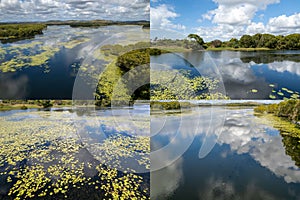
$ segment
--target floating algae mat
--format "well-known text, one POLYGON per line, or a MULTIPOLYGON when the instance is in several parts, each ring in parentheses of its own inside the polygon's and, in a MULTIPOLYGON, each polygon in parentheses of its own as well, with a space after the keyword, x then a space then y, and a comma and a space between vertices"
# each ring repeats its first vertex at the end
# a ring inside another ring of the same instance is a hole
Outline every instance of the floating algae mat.
POLYGON ((140 121, 136 116, 135 130, 126 125, 126 117, 110 115, 110 111, 97 111, 93 114, 76 114, 75 110, 51 111, 42 111, 30 110, 25 112, 21 111, 0 112, 0 199, 149 199, 150 138, 146 135, 139 134, 138 130, 144 130, 147 125, 147 118, 140 121), (125 164, 134 162, 134 166, 125 164))

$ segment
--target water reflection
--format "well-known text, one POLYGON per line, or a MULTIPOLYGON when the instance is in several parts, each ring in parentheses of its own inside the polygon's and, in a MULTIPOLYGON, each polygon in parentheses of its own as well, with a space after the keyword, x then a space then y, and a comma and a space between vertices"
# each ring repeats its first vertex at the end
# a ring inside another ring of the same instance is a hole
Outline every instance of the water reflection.
POLYGON ((300 58, 299 55, 300 51, 269 51, 265 52, 252 52, 254 53, 248 52, 243 52, 241 55, 241 59, 244 63, 248 63, 253 62, 257 64, 267 64, 277 62, 289 61, 292 62, 300 62, 300 58))
MULTIPOLYGON (((297 148, 296 141, 285 138, 283 139, 278 130, 262 123, 262 120, 255 117, 251 108, 247 109, 227 109, 223 107, 216 108, 212 114, 221 117, 225 114, 225 123, 221 127, 218 123, 209 125, 205 123, 211 115, 207 112, 209 108, 202 107, 199 111, 201 117, 193 117, 202 122, 196 135, 191 135, 183 133, 176 133, 184 135, 181 137, 193 137, 194 141, 186 152, 169 167, 153 172, 151 182, 159 185, 153 186, 159 188, 163 176, 163 182, 170 182, 171 187, 167 191, 153 192, 154 199, 165 199, 162 197, 169 197, 172 199, 182 199, 184 198, 195 199, 294 199, 300 195, 300 170, 297 164, 297 158, 300 152, 291 150, 297 148), (216 139, 217 144, 207 156, 202 159, 198 159, 198 152, 209 129, 218 130, 222 132, 216 139), (175 168, 178 173, 175 178, 172 172, 175 168)), ((166 131, 162 130, 152 138, 151 145, 161 147, 171 142, 178 145, 174 145, 173 149, 169 149, 170 152, 162 152, 162 154, 169 154, 175 151, 181 141, 175 138, 171 130, 166 131)), ((170 116, 168 121, 174 121, 177 116, 170 116)), ((151 163, 155 161, 151 158, 151 163)), ((183 118, 188 117, 184 115, 183 118)))
MULTIPOLYGON (((12 88, 12 92, 6 89, 8 84, 0 80, 0 98, 19 99, 68 99, 72 98, 72 92, 75 78, 82 63, 89 57, 93 62, 89 62, 87 66, 83 66, 85 70, 96 67, 93 66, 103 66, 105 63, 99 54, 101 45, 104 41, 106 45, 115 43, 122 44, 134 43, 146 40, 149 36, 143 31, 141 26, 110 26, 95 28, 72 28, 69 26, 48 26, 43 35, 38 35, 34 38, 20 41, 14 43, 0 44, 0 72, 1 80, 11 80, 9 84, 12 88), (28 80, 21 85, 18 80, 25 76, 28 80), (111 37, 117 35, 117 39, 111 37)), ((94 76, 98 74, 97 71, 93 71, 94 76)))
POLYGON ((284 96, 277 95, 271 91, 275 88, 270 87, 270 83, 276 86, 276 92, 283 88, 287 88, 292 91, 296 92, 300 92, 298 85, 300 81, 299 61, 299 51, 280 51, 250 52, 228 51, 204 52, 194 51, 177 54, 180 56, 175 56, 172 54, 161 55, 152 57, 150 62, 166 65, 170 68, 178 69, 179 68, 185 69, 189 66, 193 66, 201 75, 216 78, 222 81, 225 87, 226 93, 231 99, 271 99, 270 95, 273 96, 277 99, 283 99, 284 96), (257 92, 252 92, 253 90, 257 92))
POLYGON ((15 198, 26 199, 30 197, 36 197, 56 199, 99 199, 112 198, 112 194, 117 193, 125 199, 129 199, 128 193, 134 199, 149 199, 149 183, 149 172, 150 164, 149 155, 150 151, 149 138, 146 134, 149 129, 149 121, 143 117, 149 116, 149 106, 139 105, 132 108, 116 108, 113 115, 111 109, 101 110, 89 110, 83 113, 83 109, 51 109, 47 111, 39 111, 35 108, 24 111, 15 110, 6 112, 0 112, 0 140, 1 144, 0 155, 0 199, 11 199, 15 198), (125 111, 131 112, 131 119, 124 115, 125 111), (127 122, 134 121, 134 126, 127 122), (140 136, 137 130, 141 132, 140 136))

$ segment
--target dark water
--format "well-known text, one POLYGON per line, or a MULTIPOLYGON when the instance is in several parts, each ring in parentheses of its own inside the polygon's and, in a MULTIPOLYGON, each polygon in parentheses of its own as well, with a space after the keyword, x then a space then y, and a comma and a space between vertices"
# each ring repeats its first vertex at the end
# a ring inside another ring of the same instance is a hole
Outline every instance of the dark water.
POLYGON ((285 97, 289 98, 293 93, 298 94, 300 91, 299 85, 300 81, 300 64, 299 51, 261 51, 255 52, 221 51, 202 52, 194 51, 195 52, 190 52, 175 54, 167 54, 151 57, 151 63, 155 63, 159 64, 158 66, 164 65, 165 68, 190 70, 194 75, 200 75, 214 78, 223 83, 226 91, 226 95, 233 99, 282 99, 285 97), (291 90, 288 93, 284 88, 291 90), (256 92, 252 92, 253 89, 258 91, 256 92), (284 95, 280 94, 281 91, 284 95), (271 95, 275 97, 270 97, 271 95))
POLYGON ((237 109, 220 107, 204 107, 182 115, 152 115, 151 128, 152 139, 151 144, 152 153, 156 151, 160 153, 160 158, 151 156, 151 166, 160 167, 151 173, 151 199, 201 199, 205 200, 228 199, 232 200, 239 199, 282 199, 291 200, 300 198, 300 172, 298 139, 280 135, 279 131, 268 125, 263 124, 261 119, 254 116, 252 108, 237 109), (186 149, 181 147, 186 145, 186 149))
MULTIPOLYGON (((0 99, 72 99, 73 85, 82 63, 88 64, 84 67, 94 66, 100 68, 104 68, 106 62, 94 56, 95 51, 100 51, 100 47, 105 44, 114 44, 112 43, 122 44, 120 38, 124 39, 130 34, 144 35, 141 26, 111 26, 96 28, 72 28, 68 26, 49 26, 43 35, 39 35, 34 38, 6 44, 0 44, 0 66, 6 62, 14 59, 18 62, 22 60, 27 56, 33 56, 40 53, 55 50, 54 54, 49 56, 46 62, 39 66, 32 66, 30 60, 25 60, 24 67, 18 67, 15 72, 10 72, 0 73, 0 99), (68 47, 73 41, 76 45, 68 47)), ((127 42, 135 42, 133 41, 145 38, 137 38, 133 39, 127 38, 127 42)))
MULTIPOLYGON (((145 169, 144 165, 139 163, 134 159, 145 159, 149 162, 149 153, 134 152, 130 151, 131 156, 121 153, 127 150, 123 148, 112 148, 108 147, 104 149, 113 160, 107 159, 102 148, 102 154, 95 150, 97 146, 102 144, 110 138, 119 137, 124 139, 129 138, 144 136, 149 136, 149 125, 145 128, 143 124, 149 122, 149 106, 142 104, 127 108, 109 109, 100 110, 76 108, 53 108, 48 111, 33 109, 0 112, 0 122, 1 142, 0 146, 11 144, 11 146, 0 149, 0 199, 14 199, 17 195, 20 187, 25 193, 33 189, 32 183, 25 186, 18 186, 16 182, 22 180, 18 174, 22 175, 27 173, 24 168, 39 166, 42 167, 42 172, 50 172, 40 175, 45 178, 49 178, 50 182, 43 186, 37 191, 33 191, 34 196, 25 198, 25 195, 19 194, 21 199, 105 199, 112 198, 111 193, 100 188, 111 180, 101 178, 97 166, 101 165, 112 169, 116 169, 117 174, 114 179, 123 178, 129 174, 139 176, 140 180, 135 179, 131 177, 126 180, 133 184, 137 184, 138 188, 121 188, 122 192, 134 191, 136 195, 139 191, 147 200, 150 195, 150 174, 149 169, 145 169), (65 194, 58 192, 50 193, 53 189, 55 184, 64 178, 69 178, 71 180, 63 183, 66 184, 61 188, 67 187, 65 194), (63 169, 62 173, 71 173, 68 177, 53 175, 49 170, 51 169, 59 170, 63 169), (71 175, 76 178, 84 177, 87 180, 80 183, 74 183, 75 178, 71 178, 71 175), (19 159, 15 164, 8 162, 19 156, 23 159, 19 159), (48 194, 42 197, 37 195, 46 190, 48 194), (69 159, 72 160, 72 167, 64 161, 69 159), (35 159, 41 152, 43 155, 43 159, 35 159), (13 154, 5 154, 8 147, 13 154), (72 152, 72 150, 75 146, 79 148, 72 152), (12 177, 11 181, 8 181, 7 177, 12 177), (26 145, 31 146, 31 148, 25 148, 26 145), (16 191, 10 195, 9 191, 16 191), (27 143, 22 145, 24 139, 27 143), (25 155, 23 149, 27 149, 25 155), (13 137, 9 136, 11 133, 13 137), (132 165, 125 165, 129 163, 132 165)), ((30 180, 30 177, 26 177, 25 180, 30 180)), ((131 143, 127 145, 135 145, 131 143)))

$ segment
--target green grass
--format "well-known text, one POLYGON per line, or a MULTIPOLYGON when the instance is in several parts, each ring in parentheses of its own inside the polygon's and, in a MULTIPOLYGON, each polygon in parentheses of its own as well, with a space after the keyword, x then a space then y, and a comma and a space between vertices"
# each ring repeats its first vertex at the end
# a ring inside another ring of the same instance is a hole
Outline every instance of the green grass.
POLYGON ((72 100, 49 100, 49 102, 50 103, 46 104, 48 100, 3 100, 0 104, 0 111, 20 110, 24 110, 28 109, 49 107, 57 107, 57 108, 61 107, 65 107, 72 106, 72 100))
POLYGON ((156 48, 164 51, 161 53, 178 53, 192 51, 192 49, 188 49, 183 47, 173 46, 155 46, 152 48, 156 48))
POLYGON ((273 49, 265 48, 241 48, 225 47, 219 47, 217 48, 209 47, 205 50, 210 51, 222 51, 226 50, 233 51, 269 51, 273 49))

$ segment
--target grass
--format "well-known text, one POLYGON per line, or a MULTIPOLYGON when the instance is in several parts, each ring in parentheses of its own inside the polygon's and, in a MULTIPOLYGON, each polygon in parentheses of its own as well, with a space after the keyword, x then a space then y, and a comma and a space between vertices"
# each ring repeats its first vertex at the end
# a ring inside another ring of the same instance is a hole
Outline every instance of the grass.
POLYGON ((22 110, 34 108, 42 108, 42 106, 35 105, 29 104, 17 104, 13 105, 5 104, 0 104, 0 111, 4 111, 17 110, 22 110))
POLYGON ((226 50, 233 51, 269 51, 273 49, 265 48, 241 48, 225 47, 220 47, 216 48, 212 47, 209 47, 205 50, 210 51, 222 51, 226 50))
POLYGON ((151 110, 174 110, 190 108, 198 105, 194 104, 193 104, 189 102, 170 101, 166 102, 158 101, 151 101, 150 104, 151 110))
POLYGON ((188 49, 183 47, 173 46, 157 46, 153 47, 156 48, 165 51, 161 53, 178 53, 192 51, 192 49, 188 49))
MULTIPOLYGON (((43 108, 47 105, 44 103, 48 101, 48 100, 27 100, 29 101, 23 100, 3 100, 1 104, 0 102, 0 111, 20 110, 23 110, 37 108, 43 108)), ((49 100, 49 108, 53 106, 58 108, 62 107, 65 107, 72 106, 72 100, 49 100)))

